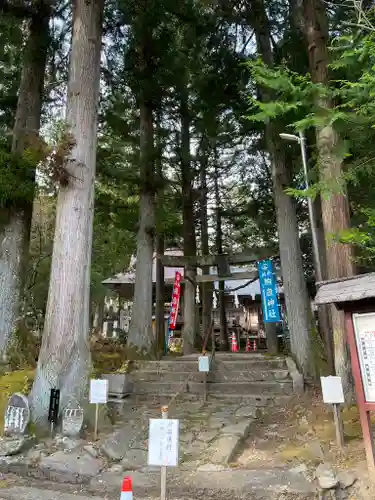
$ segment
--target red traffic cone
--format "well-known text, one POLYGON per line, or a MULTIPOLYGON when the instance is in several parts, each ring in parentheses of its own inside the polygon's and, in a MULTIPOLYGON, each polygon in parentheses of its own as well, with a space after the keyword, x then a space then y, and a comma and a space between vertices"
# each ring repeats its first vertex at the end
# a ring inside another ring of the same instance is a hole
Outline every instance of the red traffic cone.
POLYGON ((133 500, 132 481, 131 477, 128 476, 123 479, 120 500, 133 500))
POLYGON ((237 339, 235 333, 233 333, 232 338, 232 344, 231 346, 232 352, 238 352, 239 350, 237 342, 237 339))
POLYGON ((253 351, 256 351, 257 349, 257 344, 255 339, 254 338, 253 347, 253 351))
POLYGON ((251 352, 251 344, 249 336, 247 339, 245 350, 245 352, 251 352))

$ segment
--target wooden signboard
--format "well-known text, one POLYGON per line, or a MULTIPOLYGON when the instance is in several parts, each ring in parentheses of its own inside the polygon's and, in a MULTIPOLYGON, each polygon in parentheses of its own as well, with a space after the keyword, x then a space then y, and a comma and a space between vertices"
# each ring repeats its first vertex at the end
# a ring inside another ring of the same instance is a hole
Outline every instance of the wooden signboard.
POLYGON ((353 313, 347 310, 345 313, 348 338, 350 349, 353 373, 361 424, 368 467, 371 476, 374 477, 375 471, 375 452, 373 435, 370 412, 375 410, 375 312, 353 313))
POLYGON ((352 371, 355 384, 356 400, 358 406, 370 479, 375 480, 375 451, 372 425, 369 413, 375 411, 375 273, 367 273, 360 275, 334 279, 317 284, 318 290, 315 300, 316 305, 324 305, 333 304, 345 314, 345 320, 352 367, 352 371))
POLYGON ((360 370, 366 403, 375 403, 375 313, 366 313, 358 314, 353 314, 353 322, 357 352, 358 352, 360 370))

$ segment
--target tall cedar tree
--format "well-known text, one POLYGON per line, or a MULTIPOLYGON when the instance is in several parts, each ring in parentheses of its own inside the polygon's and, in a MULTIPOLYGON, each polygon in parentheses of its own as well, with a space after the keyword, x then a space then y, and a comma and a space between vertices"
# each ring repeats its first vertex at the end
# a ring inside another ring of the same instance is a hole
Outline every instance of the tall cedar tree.
POLYGON ((70 404, 84 404, 90 366, 89 335, 89 302, 95 172, 96 168, 97 122, 99 93, 102 22, 104 0, 74 0, 73 5, 73 26, 67 104, 67 123, 72 139, 72 150, 65 163, 68 181, 60 185, 58 196, 54 242, 48 298, 42 344, 34 383, 31 395, 31 405, 33 420, 38 423, 45 423, 47 419, 51 387, 60 389, 61 412, 70 404))

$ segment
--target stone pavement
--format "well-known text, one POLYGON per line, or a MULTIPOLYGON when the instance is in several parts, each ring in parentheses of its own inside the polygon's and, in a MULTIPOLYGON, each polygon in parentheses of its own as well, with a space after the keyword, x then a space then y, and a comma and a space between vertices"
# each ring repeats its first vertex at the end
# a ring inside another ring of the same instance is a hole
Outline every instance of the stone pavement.
MULTIPOLYGON (((32 477, 64 483, 87 484, 100 474, 117 473, 126 470, 147 470, 148 428, 150 418, 161 418, 160 405, 151 402, 136 405, 130 400, 125 403, 120 421, 111 434, 101 436, 98 442, 91 443, 84 440, 58 436, 54 440, 47 439, 22 454, 12 456, 0 457, 0 472, 32 477)), ((169 417, 180 419, 180 458, 179 462, 181 466, 198 468, 207 463, 225 465, 232 463, 243 441, 247 436, 252 424, 259 414, 258 407, 244 403, 210 401, 205 404, 201 401, 181 401, 175 400, 170 408, 169 417)))
MULTIPOLYGON (((234 461, 244 438, 255 425, 261 409, 254 404, 217 401, 202 402, 177 400, 171 405, 169 417, 180 419, 180 465, 176 468, 169 468, 167 476, 168 500, 194 500, 201 498, 216 500, 273 500, 342 500, 351 498, 362 499, 366 497, 350 496, 354 477, 342 487, 340 477, 335 475, 328 466, 310 468, 304 464, 276 466, 272 462, 241 470, 234 461)), ((131 400, 125 404, 122 421, 110 435, 103 435, 96 443, 62 437, 40 443, 24 454, 0 458, 0 500, 71 500, 75 499, 114 500, 119 498, 121 484, 124 476, 130 475, 133 481, 134 499, 151 500, 160 498, 160 469, 147 466, 147 442, 149 418, 160 418, 160 404, 134 404, 131 400)))
MULTIPOLYGON (((288 499, 301 500, 312 500, 318 498, 316 487, 300 474, 292 471, 286 471, 270 469, 260 470, 243 470, 223 469, 219 471, 202 470, 201 472, 175 469, 169 469, 167 479, 167 495, 169 500, 195 500, 199 498, 222 500, 230 498, 234 500, 284 500, 288 499)), ((122 481, 125 473, 112 473, 111 479, 107 477, 105 483, 102 476, 93 481, 85 487, 37 482, 11 484, 0 487, 0 500, 69 500, 78 499, 85 500, 89 498, 114 500, 119 498, 122 481)), ((147 472, 132 472, 134 499, 151 500, 160 498, 160 471, 147 472)))
MULTIPOLYGON (((197 401, 176 401, 169 409, 169 418, 177 418, 180 422, 180 464, 197 461, 202 464, 208 461, 213 463, 224 464, 230 463, 234 458, 243 440, 247 437, 251 424, 259 414, 259 408, 243 403, 226 403, 217 401, 204 403, 197 401)), ((125 422, 110 436, 100 441, 99 446, 102 453, 111 460, 118 461, 126 468, 138 468, 143 467, 147 464, 148 432, 149 418, 161 418, 160 406, 149 404, 135 405, 125 409, 121 419, 125 422)))

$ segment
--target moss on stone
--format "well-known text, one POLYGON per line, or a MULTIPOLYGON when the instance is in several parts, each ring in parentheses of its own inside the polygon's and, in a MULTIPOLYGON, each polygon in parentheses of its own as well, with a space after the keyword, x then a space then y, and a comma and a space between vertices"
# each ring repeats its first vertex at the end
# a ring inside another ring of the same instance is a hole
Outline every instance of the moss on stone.
POLYGON ((13 393, 18 392, 27 395, 30 391, 34 378, 35 372, 31 369, 24 369, 6 373, 0 376, 0 434, 3 435, 4 421, 4 415, 9 398, 13 393))

